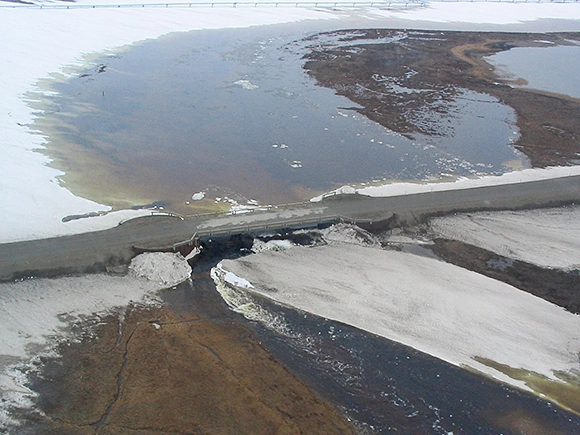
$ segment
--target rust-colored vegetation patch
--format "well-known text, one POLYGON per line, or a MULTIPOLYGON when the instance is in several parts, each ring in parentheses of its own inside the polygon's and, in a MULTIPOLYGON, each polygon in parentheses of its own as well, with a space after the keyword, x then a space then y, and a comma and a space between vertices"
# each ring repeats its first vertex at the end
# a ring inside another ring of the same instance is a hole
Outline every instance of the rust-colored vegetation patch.
POLYGON ((115 315, 104 319, 95 330, 95 334, 84 341, 61 347, 61 357, 45 361, 41 374, 32 387, 41 393, 39 407, 45 415, 29 416, 28 422, 34 433, 55 434, 164 434, 171 433, 204 434, 291 434, 304 433, 349 434, 354 431, 348 422, 282 366, 254 339, 252 333, 242 325, 231 321, 205 319, 196 314, 178 315, 165 308, 131 308, 121 323, 115 315))
POLYGON ((549 400, 570 411, 580 415, 580 373, 570 373, 558 372, 554 375, 559 379, 551 379, 541 374, 529 371, 524 369, 511 367, 482 357, 473 357, 476 361, 493 368, 507 375, 513 379, 519 380, 523 382, 537 394, 549 400))
POLYGON ((494 96, 517 112, 520 139, 514 145, 527 156, 534 167, 565 165, 578 161, 580 154, 580 100, 540 91, 512 87, 508 80, 499 80, 492 66, 483 58, 517 46, 537 46, 539 39, 557 44, 571 44, 570 40, 579 40, 580 36, 574 33, 525 34, 507 33, 402 31, 403 30, 370 29, 364 30, 334 32, 313 37, 305 68, 321 85, 331 88, 361 106, 359 112, 389 129, 410 137, 417 133, 436 135, 444 134, 442 126, 421 122, 416 113, 433 111, 446 112, 446 106, 463 88, 494 96), (333 37, 340 42, 334 44, 321 44, 325 37, 333 37), (367 43, 375 39, 376 43, 367 43))

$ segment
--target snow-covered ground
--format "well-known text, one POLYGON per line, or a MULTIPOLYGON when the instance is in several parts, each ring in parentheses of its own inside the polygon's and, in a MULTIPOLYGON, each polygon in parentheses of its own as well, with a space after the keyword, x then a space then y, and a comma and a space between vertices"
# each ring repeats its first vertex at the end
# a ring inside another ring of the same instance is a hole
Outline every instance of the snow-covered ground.
MULTIPOLYGON (((558 20, 568 23, 562 30, 580 29, 580 3, 434 3, 406 10, 382 10, 375 8, 337 10, 295 7, 209 7, 78 8, 74 5, 108 5, 111 1, 81 0, 68 9, 36 8, 0 3, 0 65, 3 71, 0 86, 0 242, 32 239, 94 230, 110 226, 136 212, 129 211, 62 223, 62 217, 109 210, 107 206, 76 197, 58 183, 59 171, 48 166, 50 159, 36 151, 43 148, 46 139, 27 127, 38 114, 28 105, 25 96, 42 79, 71 74, 88 55, 120 50, 130 44, 169 33, 202 29, 264 25, 309 20, 338 20, 355 16, 373 20, 377 27, 411 26, 419 20, 432 22, 431 28, 464 23, 466 27, 483 23, 506 26, 505 30, 518 29, 519 23, 551 18, 551 30, 558 30, 558 20)), ((342 320, 405 342, 456 364, 463 363, 504 376, 472 360, 474 354, 517 367, 525 367, 551 376, 554 369, 568 370, 578 365, 578 318, 508 286, 446 264, 410 255, 354 245, 334 245, 316 249, 292 248, 278 242, 276 249, 244 259, 259 266, 255 276, 235 262, 223 262, 223 266, 245 276, 259 289, 260 281, 273 280, 267 285, 280 287, 279 297, 325 316, 342 320), (303 279, 305 288, 320 290, 298 293, 294 284, 303 279)), ((148 260, 134 265, 132 275, 125 277, 101 275, 0 284, 0 369, 0 391, 5 404, 25 398, 27 392, 18 385, 19 371, 5 372, 8 367, 45 349, 51 339, 66 333, 67 319, 79 318, 153 296, 155 291, 182 278, 156 275, 155 282, 136 277, 148 267, 148 260)), ((531 171, 519 175, 535 179, 550 171, 531 171)), ((170 273, 187 271, 170 259, 170 273)), ((548 176, 575 171, 576 167, 555 170, 548 176)), ((336 241, 343 236, 330 232, 327 237, 336 241)), ((166 270, 168 264, 153 267, 155 271, 166 270)), ((0 411, 0 420, 10 417, 0 411)), ((122 0, 114 4, 137 2, 122 0)))
MULTIPOLYGON (((386 251, 355 234, 341 229, 344 240, 313 248, 295 247, 291 249, 261 252, 239 260, 223 260, 212 274, 224 298, 243 314, 248 310, 252 319, 264 314, 242 296, 247 292, 256 293, 286 305, 345 323, 408 345, 456 365, 470 367, 521 388, 528 388, 521 382, 473 358, 479 357, 514 368, 528 370, 556 380, 555 372, 580 370, 580 318, 557 306, 501 282, 438 260, 395 251, 386 251)), ((337 240, 336 233, 330 239, 337 240)))
POLYGON ((156 291, 177 284, 189 278, 192 270, 180 254, 154 253, 137 256, 130 265, 130 272, 125 277, 103 274, 87 275, 54 279, 35 279, 14 283, 0 283, 0 396, 3 406, 0 407, 0 433, 5 424, 10 422, 10 416, 6 408, 12 405, 26 406, 30 404, 31 392, 25 387, 27 367, 40 355, 50 353, 53 345, 60 340, 69 338, 71 324, 97 314, 109 314, 113 308, 119 308, 122 315, 123 309, 130 303, 158 303, 156 291))
POLYGON ((489 250, 506 257, 524 261, 544 267, 568 269, 580 269, 580 206, 573 206, 550 209, 519 211, 485 212, 462 214, 433 219, 430 224, 433 230, 442 237, 457 240, 489 250))
POLYGON ((373 197, 387 197, 426 192, 468 189, 485 186, 496 185, 515 184, 525 182, 566 177, 580 175, 580 166, 569 166, 565 167, 552 167, 541 169, 528 169, 511 172, 498 176, 487 176, 479 178, 460 178, 453 182, 431 182, 419 183, 405 182, 382 185, 361 186, 357 188, 346 185, 335 190, 313 198, 310 201, 315 202, 321 201, 325 197, 331 196, 335 194, 352 194, 357 193, 373 197))
MULTIPOLYGON (((51 159, 36 151, 43 148, 46 139, 26 126, 37 116, 42 116, 27 105, 25 94, 35 89, 39 80, 57 76, 65 77, 81 65, 86 56, 120 49, 132 43, 174 32, 231 27, 241 27, 293 22, 303 20, 338 20, 355 16, 370 20, 378 26, 388 27, 405 25, 411 27, 419 20, 433 23, 434 27, 462 23, 468 28, 476 23, 517 26, 523 22, 533 22, 538 19, 565 20, 565 30, 574 30, 574 20, 580 21, 580 4, 574 3, 432 3, 407 9, 350 8, 342 10, 307 7, 276 7, 272 6, 244 7, 221 6, 212 8, 200 6, 142 7, 113 7, 81 8, 77 6, 159 3, 151 0, 140 2, 125 0, 113 2, 106 0, 83 0, 70 4, 37 1, 37 5, 70 5, 70 9, 29 7, 6 2, 0 3, 0 26, 2 81, 0 88, 0 130, 2 134, 0 168, 0 205, 1 209, 0 242, 40 238, 95 230, 112 226, 129 215, 144 213, 131 211, 63 223, 62 217, 110 210, 107 206, 74 196, 57 182, 61 172, 48 166, 51 159)), ((163 4, 179 3, 172 0, 163 4)))

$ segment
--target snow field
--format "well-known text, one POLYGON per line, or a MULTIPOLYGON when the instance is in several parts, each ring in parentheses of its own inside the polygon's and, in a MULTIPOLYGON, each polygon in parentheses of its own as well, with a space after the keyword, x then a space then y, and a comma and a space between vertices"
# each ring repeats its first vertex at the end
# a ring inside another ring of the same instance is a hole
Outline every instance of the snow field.
POLYGON ((455 215, 432 219, 430 223, 431 229, 442 237, 460 241, 480 247, 506 257, 532 263, 542 267, 565 269, 580 269, 580 206, 573 206, 548 209, 519 211, 483 212, 455 215))

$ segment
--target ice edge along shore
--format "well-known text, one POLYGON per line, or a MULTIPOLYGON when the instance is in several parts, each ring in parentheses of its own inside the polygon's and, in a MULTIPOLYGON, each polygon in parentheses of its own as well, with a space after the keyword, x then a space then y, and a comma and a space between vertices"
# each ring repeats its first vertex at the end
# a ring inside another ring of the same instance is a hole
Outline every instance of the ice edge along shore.
MULTIPOLYGON (((0 8, 3 25, 0 29, 0 39, 7 42, 0 55, 3 67, 3 84, 0 88, 0 128, 3 133, 3 157, 0 164, 3 176, 0 182, 0 202, 3 206, 3 223, 0 229, 0 243, 28 240, 87 232, 113 227, 125 218, 151 213, 147 210, 125 210, 109 213, 110 207, 77 197, 60 184, 58 179, 63 173, 49 166, 50 159, 38 151, 44 148, 46 139, 28 127, 36 116, 42 116, 27 105, 25 95, 36 87, 39 80, 54 77, 65 77, 81 65, 88 54, 116 50, 138 41, 157 37, 171 32, 266 25, 307 20, 336 20, 356 16, 367 19, 379 26, 400 25, 401 21, 411 27, 418 22, 430 22, 441 27, 462 25, 466 28, 487 23, 492 29, 504 26, 508 29, 542 19, 563 20, 567 23, 580 22, 580 4, 574 3, 518 3, 433 3, 423 6, 404 10, 371 8, 352 9, 288 8, 259 7, 253 8, 133 8, 37 9, 12 7, 0 8), (104 216, 61 222, 64 216, 87 214, 100 211, 104 216)), ((462 182, 427 186, 403 184, 360 189, 360 193, 379 196, 432 189, 463 188, 462 182)), ((561 175, 562 169, 547 171, 532 171, 512 177, 530 179, 561 175)), ((74 5, 109 5, 108 1, 82 1, 74 5)), ((497 183, 496 179, 486 177, 478 183, 497 183)), ((117 4, 134 4, 128 0, 122 0, 117 4)), ((567 168, 568 173, 576 173, 577 169, 567 168)))

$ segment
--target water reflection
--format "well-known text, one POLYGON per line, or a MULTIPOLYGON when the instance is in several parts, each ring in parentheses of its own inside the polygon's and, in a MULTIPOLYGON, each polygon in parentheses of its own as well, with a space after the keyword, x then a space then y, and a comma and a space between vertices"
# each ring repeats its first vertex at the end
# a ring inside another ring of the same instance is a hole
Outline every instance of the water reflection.
POLYGON ((547 47, 518 47, 507 50, 486 58, 486 60, 496 67, 500 76, 512 81, 519 86, 567 95, 576 98, 580 98, 580 76, 577 71, 580 64, 580 47, 577 43, 569 46, 554 46, 547 42, 547 47))
POLYGON ((72 191, 119 207, 156 201, 182 211, 196 204, 210 206, 216 197, 240 202, 281 203, 301 200, 343 184, 391 179, 422 179, 431 177, 494 174, 507 171, 505 162, 522 159, 509 145, 517 136, 514 111, 491 97, 466 90, 451 103, 444 118, 434 110, 414 115, 442 128, 439 135, 419 135, 410 140, 360 116, 350 101, 316 85, 302 70, 304 48, 291 43, 310 33, 296 25, 175 34, 138 44, 124 51, 94 60, 92 68, 77 72, 71 79, 52 85, 55 94, 43 96, 42 106, 51 109, 37 123, 37 128, 48 133, 51 141, 48 152, 56 166, 68 173, 64 178, 72 191), (191 201, 195 192, 206 192, 204 201, 191 201))

